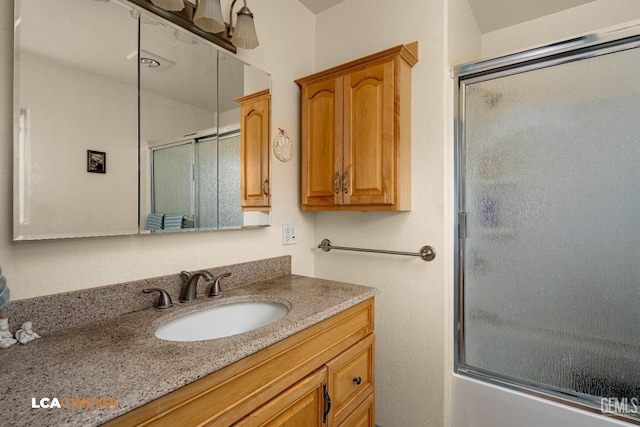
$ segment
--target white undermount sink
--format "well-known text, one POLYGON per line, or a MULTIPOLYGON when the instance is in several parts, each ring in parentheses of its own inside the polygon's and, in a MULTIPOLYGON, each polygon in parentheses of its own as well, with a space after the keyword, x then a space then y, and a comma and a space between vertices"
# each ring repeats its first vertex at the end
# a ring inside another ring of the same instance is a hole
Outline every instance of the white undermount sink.
POLYGON ((248 302, 238 302, 209 308, 186 314, 160 326, 154 333, 157 338, 170 341, 196 341, 209 340, 231 336, 250 331, 269 324, 278 320, 288 313, 287 306, 275 302, 259 301, 250 301, 248 302))

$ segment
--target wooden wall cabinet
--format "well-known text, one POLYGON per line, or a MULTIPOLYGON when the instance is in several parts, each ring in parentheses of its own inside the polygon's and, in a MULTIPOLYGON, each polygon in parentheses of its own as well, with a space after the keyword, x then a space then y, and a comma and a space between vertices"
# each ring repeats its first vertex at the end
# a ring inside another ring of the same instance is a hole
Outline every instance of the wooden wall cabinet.
POLYGON ((235 100, 240 103, 241 115, 240 125, 241 199, 241 206, 243 210, 263 210, 270 207, 270 154, 269 150, 270 130, 270 114, 271 96, 269 90, 265 90, 235 100))
POLYGON ((239 426, 320 427, 375 427, 375 375, 374 300, 370 299, 203 378, 108 422, 105 426, 213 426, 220 427, 239 426))
POLYGON ((417 42, 407 45, 402 45, 296 80, 301 89, 301 204, 303 210, 395 210, 402 211, 411 209, 411 69, 417 62, 417 42))

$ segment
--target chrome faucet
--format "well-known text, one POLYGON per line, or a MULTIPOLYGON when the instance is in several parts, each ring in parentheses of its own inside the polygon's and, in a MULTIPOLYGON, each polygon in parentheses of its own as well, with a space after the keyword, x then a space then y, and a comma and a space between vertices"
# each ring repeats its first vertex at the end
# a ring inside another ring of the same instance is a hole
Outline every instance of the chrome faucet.
POLYGON ((181 303, 187 303, 191 302, 196 299, 197 291, 197 284, 200 276, 205 278, 206 283, 212 283, 215 279, 208 271, 202 270, 193 274, 193 275, 186 271, 182 271, 181 275, 186 283, 183 288, 180 300, 181 303))
POLYGON ((216 279, 214 284, 212 286, 209 296, 214 298, 223 296, 223 293, 220 286, 220 280, 231 275, 230 271, 229 273, 227 273, 223 274, 216 279))

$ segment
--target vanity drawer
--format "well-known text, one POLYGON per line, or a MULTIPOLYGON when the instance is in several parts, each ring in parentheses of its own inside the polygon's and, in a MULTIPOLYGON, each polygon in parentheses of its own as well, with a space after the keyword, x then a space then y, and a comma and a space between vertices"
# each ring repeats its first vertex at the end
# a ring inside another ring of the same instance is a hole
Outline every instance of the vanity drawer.
POLYGON ((338 427, 375 427, 375 398, 374 393, 371 393, 360 406, 346 417, 340 424, 338 427))
POLYGON ((342 354, 328 362, 331 397, 333 405, 335 425, 339 425, 347 415, 354 411, 374 390, 374 350, 375 339, 373 333, 342 354))

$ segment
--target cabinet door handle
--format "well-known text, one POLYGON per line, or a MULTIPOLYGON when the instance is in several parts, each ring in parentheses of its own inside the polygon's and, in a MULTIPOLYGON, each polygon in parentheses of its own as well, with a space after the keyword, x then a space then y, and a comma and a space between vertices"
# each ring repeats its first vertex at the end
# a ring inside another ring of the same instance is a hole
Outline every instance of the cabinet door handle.
POLYGON ((362 381, 361 377, 355 377, 351 380, 357 385, 360 385, 362 381))
POLYGON ((343 177, 342 183, 343 189, 343 191, 346 195, 348 192, 348 187, 347 183, 348 179, 348 173, 349 172, 345 171, 343 177))
POLYGON ((269 186, 268 179, 265 179, 265 180, 262 187, 263 192, 264 196, 268 196, 269 192, 269 186))
POLYGON ((331 401, 330 396, 328 392, 326 383, 323 383, 323 390, 326 404, 325 408, 326 408, 323 414, 323 424, 326 424, 328 415, 331 409, 331 401))
POLYGON ((339 185, 339 179, 340 177, 339 172, 336 172, 334 180, 334 189, 336 194, 338 194, 340 190, 339 185))

